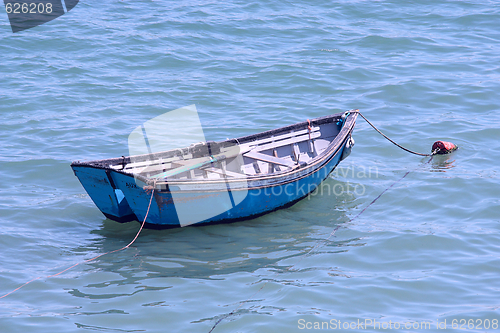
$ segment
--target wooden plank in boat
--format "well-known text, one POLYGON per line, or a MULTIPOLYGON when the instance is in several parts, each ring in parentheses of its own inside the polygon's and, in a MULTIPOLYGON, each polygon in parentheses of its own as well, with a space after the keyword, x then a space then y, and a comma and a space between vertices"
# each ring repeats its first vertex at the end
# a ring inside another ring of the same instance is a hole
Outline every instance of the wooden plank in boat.
MULTIPOLYGON (((130 169, 134 169, 142 167, 149 167, 163 163, 173 162, 176 163, 182 161, 192 161, 194 156, 190 153, 181 156, 177 155, 167 158, 161 158, 153 160, 148 160, 139 162, 129 163, 125 165, 124 171, 130 171, 130 169)), ((221 150, 221 154, 227 153, 236 149, 234 145, 229 147, 221 150)), ((116 165, 109 166, 114 169, 122 170, 123 166, 121 163, 116 165)), ((242 152, 250 148, 239 148, 242 152)), ((201 157, 196 159, 201 161, 201 157)), ((183 151, 179 149, 178 151, 183 151)), ((202 157, 203 159, 207 157, 202 157)))
MULTIPOLYGON (((274 170, 275 169, 277 171, 281 171, 281 168, 279 166, 272 164, 274 170)), ((273 149, 273 156, 277 158, 278 158, 278 155, 276 149, 273 149)), ((274 172, 274 171, 275 170, 271 171, 274 172)))
POLYGON ((295 162, 299 163, 298 162, 300 157, 300 151, 298 146, 297 143, 294 143, 292 146, 293 149, 292 149, 295 162))
MULTIPOLYGON (((253 147, 252 151, 262 151, 270 149, 275 149, 275 148, 283 146, 301 142, 309 140, 309 134, 304 134, 306 135, 302 135, 283 140, 262 145, 253 147)), ((311 139, 315 139, 321 136, 321 132, 315 132, 311 133, 311 139)))
POLYGON ((246 147, 244 151, 240 147, 236 146, 232 146, 224 152, 216 155, 208 156, 196 159, 188 160, 182 162, 181 164, 182 166, 153 176, 151 177, 158 178, 162 178, 171 177, 183 173, 192 169, 199 169, 206 166, 211 165, 214 163, 220 162, 226 159, 235 157, 241 154, 243 154, 250 149, 246 147))
POLYGON ((252 165, 254 169, 256 174, 260 174, 261 172, 260 166, 259 165, 257 161, 258 160, 254 160, 252 164, 252 165))
POLYGON ((186 160, 177 160, 168 162, 164 162, 167 160, 162 160, 161 163, 152 163, 149 165, 144 165, 143 167, 127 168, 124 171, 135 173, 142 173, 146 172, 151 173, 162 171, 164 172, 173 168, 186 165, 188 161, 186 160))
MULTIPOLYGON (((131 163, 126 164, 124 169, 125 171, 129 171, 131 169, 139 168, 144 167, 148 167, 161 164, 165 164, 173 161, 175 162, 181 160, 179 156, 177 155, 178 156, 167 158, 163 158, 152 160, 148 160, 139 162, 131 163)), ((122 170, 122 164, 117 164, 119 165, 111 165, 110 167, 114 169, 121 170, 122 170)), ((192 154, 183 155, 185 159, 192 159, 192 154)))
POLYGON ((280 158, 264 154, 255 151, 251 151, 244 154, 245 157, 251 158, 256 160, 260 160, 265 162, 280 165, 287 166, 293 169, 296 165, 294 162, 280 158))
MULTIPOLYGON (((278 141, 293 137, 294 137, 305 134, 309 134, 309 129, 304 129, 306 130, 301 130, 280 135, 269 137, 246 143, 240 145, 243 146, 254 146, 275 141, 278 141)), ((312 134, 317 133, 320 129, 320 127, 312 127, 311 130, 311 138, 313 138, 312 134)), ((318 137, 320 136, 315 136, 318 137)))
POLYGON ((208 171, 219 174, 237 178, 245 177, 245 175, 243 174, 238 173, 226 170, 225 171, 221 169, 213 167, 208 167, 210 168, 204 168, 200 170, 208 171))

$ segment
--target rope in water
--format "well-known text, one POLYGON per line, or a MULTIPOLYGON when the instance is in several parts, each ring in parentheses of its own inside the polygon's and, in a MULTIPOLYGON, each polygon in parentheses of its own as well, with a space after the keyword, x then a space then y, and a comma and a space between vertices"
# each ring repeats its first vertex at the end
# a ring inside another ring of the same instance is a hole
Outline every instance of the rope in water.
POLYGON ((0 296, 0 299, 4 298, 17 291, 29 284, 33 282, 42 278, 49 278, 57 276, 81 264, 91 262, 105 255, 110 254, 124 250, 130 247, 136 240, 143 229, 146 222, 147 217, 149 213, 154 193, 154 188, 153 186, 151 196, 146 214, 139 230, 136 234, 132 241, 127 245, 119 249, 107 252, 86 260, 77 263, 55 274, 43 277, 39 276, 25 283, 17 288, 2 296, 0 296))
MULTIPOLYGON (((385 189, 376 197, 363 209, 359 213, 344 224, 344 225, 352 222, 360 216, 381 197, 385 193, 406 177, 412 172, 417 170, 423 165, 431 162, 434 155, 438 153, 439 149, 435 149, 429 154, 418 153, 408 149, 398 144, 389 138, 379 130, 363 115, 357 109, 351 112, 353 113, 357 113, 380 134, 398 147, 410 153, 422 156, 430 156, 430 159, 426 162, 416 167, 415 169, 408 171, 400 178, 385 189)), ((315 250, 327 243, 335 234, 341 226, 337 225, 332 231, 327 238, 318 242, 293 265, 285 269, 285 271, 289 271, 296 266, 306 257, 315 250)), ((208 333, 211 333, 219 324, 223 320, 236 313, 244 304, 248 302, 264 288, 269 281, 266 281, 255 293, 244 301, 237 307, 234 310, 217 320, 208 333)), ((277 271, 273 276, 273 277, 279 273, 277 271)))
POLYGON ((406 148, 400 145, 388 137, 383 133, 374 125, 358 110, 354 110, 353 113, 357 113, 358 114, 371 126, 380 134, 385 138, 395 145, 404 150, 408 152, 416 155, 425 156, 430 156, 435 155, 438 151, 434 151, 430 154, 419 153, 406 148))

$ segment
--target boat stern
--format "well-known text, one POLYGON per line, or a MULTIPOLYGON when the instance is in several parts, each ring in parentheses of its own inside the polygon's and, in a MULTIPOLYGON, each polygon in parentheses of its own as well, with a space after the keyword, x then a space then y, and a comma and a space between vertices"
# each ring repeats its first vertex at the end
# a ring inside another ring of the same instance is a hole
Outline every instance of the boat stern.
POLYGON ((131 209, 122 191, 116 187, 111 176, 111 170, 101 167, 95 166, 89 163, 74 162, 70 165, 75 175, 78 179, 92 200, 102 213, 109 219, 119 222, 126 222, 136 220, 136 216, 131 209))

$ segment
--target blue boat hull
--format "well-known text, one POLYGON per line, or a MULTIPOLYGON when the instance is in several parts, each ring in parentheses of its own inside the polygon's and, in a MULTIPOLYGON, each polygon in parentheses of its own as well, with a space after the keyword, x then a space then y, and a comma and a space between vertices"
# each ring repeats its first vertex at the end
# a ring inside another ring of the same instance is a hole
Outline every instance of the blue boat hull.
MULTIPOLYGON (((170 191, 155 191, 151 201, 151 192, 142 188, 148 184, 138 181, 129 175, 116 172, 112 174, 113 179, 118 188, 122 190, 131 208, 139 220, 143 221, 147 214, 146 224, 150 227, 165 228, 183 226, 178 217, 177 210, 193 210, 193 221, 199 220, 199 211, 211 211, 218 206, 222 213, 197 222, 186 224, 202 224, 237 221, 256 217, 281 208, 285 208, 304 198, 318 187, 336 167, 339 163, 345 147, 345 142, 341 149, 337 150, 326 163, 296 180, 283 184, 272 185, 264 187, 260 186, 253 187, 250 180, 243 200, 235 206, 230 205, 228 200, 224 200, 225 191, 193 191, 182 193, 176 193, 175 201, 170 191), (220 208, 221 204, 226 206, 220 208)), ((233 191, 233 195, 238 196, 237 191, 233 191)))
MULTIPOLYGON (((283 171, 264 173, 259 172, 244 178, 244 185, 241 177, 217 179, 177 180, 159 182, 128 171, 128 165, 133 162, 130 157, 126 157, 87 162, 73 162, 71 167, 85 189, 96 205, 107 218, 120 222, 135 220, 144 221, 147 215, 146 226, 157 228, 180 227, 188 225, 227 222, 252 218, 293 204, 315 190, 350 152, 351 135, 354 127, 357 114, 347 113, 328 116, 266 132, 227 141, 234 141, 239 144, 252 143, 262 138, 270 137, 307 128, 311 131, 311 126, 333 126, 329 128, 321 127, 328 138, 328 145, 309 162, 296 163, 293 167, 283 171), (153 198, 150 190, 155 187, 153 198)), ((269 159, 273 156, 261 154, 260 158, 269 159)), ((302 149, 306 149, 308 143, 302 142, 302 149)), ((284 161, 277 158, 273 161, 284 161)))
POLYGON ((91 198, 94 203, 105 216, 110 219, 119 222, 128 222, 138 219, 130 207, 122 191, 116 187, 112 180, 110 171, 100 168, 91 167, 83 165, 72 165, 72 169, 91 198))

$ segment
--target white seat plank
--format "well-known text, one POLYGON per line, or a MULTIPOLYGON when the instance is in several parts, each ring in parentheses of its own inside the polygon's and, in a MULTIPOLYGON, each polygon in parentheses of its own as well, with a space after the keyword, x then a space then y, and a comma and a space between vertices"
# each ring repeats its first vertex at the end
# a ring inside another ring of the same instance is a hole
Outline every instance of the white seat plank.
POLYGON ((297 165, 292 161, 286 160, 285 159, 272 156, 264 154, 254 151, 251 151, 243 155, 246 157, 262 161, 269 163, 286 166, 292 168, 293 168, 297 165))
MULTIPOLYGON (((241 144, 241 146, 252 146, 260 145, 271 142, 276 141, 284 140, 289 138, 294 137, 305 134, 309 134, 309 129, 304 129, 306 130, 301 130, 293 132, 286 133, 281 135, 273 136, 246 143, 241 144)), ((320 129, 320 127, 312 127, 311 130, 311 134, 318 132, 320 129)))
MULTIPOLYGON (((302 135, 283 140, 253 147, 252 151, 262 151, 272 149, 283 146, 310 140, 309 139, 309 134, 304 134, 306 135, 302 135)), ((311 133, 311 140, 314 139, 318 138, 322 135, 321 134, 320 132, 315 132, 311 133)))
POLYGON ((210 168, 204 168, 200 170, 204 170, 223 175, 225 175, 236 178, 243 177, 246 175, 238 173, 226 170, 225 171, 221 169, 213 167, 208 167, 210 168))

